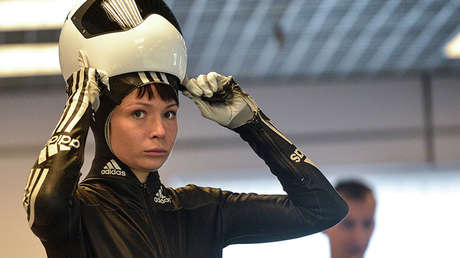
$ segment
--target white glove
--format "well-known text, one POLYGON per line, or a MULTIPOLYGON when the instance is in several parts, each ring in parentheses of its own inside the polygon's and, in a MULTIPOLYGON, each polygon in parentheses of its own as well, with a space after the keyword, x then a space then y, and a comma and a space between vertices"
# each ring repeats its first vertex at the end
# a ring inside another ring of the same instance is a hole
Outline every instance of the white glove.
POLYGON ((99 69, 90 68, 88 58, 85 52, 80 50, 79 53, 79 58, 80 70, 74 72, 67 82, 67 90, 69 97, 77 91, 81 87, 80 83, 76 78, 85 78, 86 82, 88 86, 86 90, 87 92, 88 100, 91 105, 93 111, 95 112, 98 110, 100 103, 99 97, 101 92, 99 82, 102 82, 102 86, 109 90, 108 76, 105 72, 99 69))
POLYGON ((228 128, 233 129, 248 123, 259 110, 258 106, 252 97, 238 87, 234 88, 233 91, 232 98, 224 102, 210 102, 201 98, 204 97, 211 98, 215 93, 224 91, 224 86, 231 81, 232 77, 230 76, 224 76, 215 72, 211 72, 206 75, 200 75, 196 78, 184 81, 184 85, 187 90, 183 91, 183 95, 191 99, 198 107, 205 118, 215 121, 221 125, 228 128))

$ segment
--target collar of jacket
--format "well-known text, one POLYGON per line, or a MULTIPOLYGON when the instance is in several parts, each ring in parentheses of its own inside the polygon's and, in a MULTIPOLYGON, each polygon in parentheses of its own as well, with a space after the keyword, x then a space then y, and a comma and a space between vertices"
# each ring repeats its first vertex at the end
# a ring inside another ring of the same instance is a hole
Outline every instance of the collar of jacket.
POLYGON ((87 176, 82 182, 85 184, 98 184, 103 186, 109 188, 125 198, 132 199, 146 198, 150 201, 151 205, 163 210, 177 210, 182 208, 178 199, 174 191, 170 188, 165 187, 161 182, 158 171, 153 171, 149 174, 145 183, 141 183, 131 169, 113 155, 111 158, 98 159, 94 159, 91 169, 87 176))

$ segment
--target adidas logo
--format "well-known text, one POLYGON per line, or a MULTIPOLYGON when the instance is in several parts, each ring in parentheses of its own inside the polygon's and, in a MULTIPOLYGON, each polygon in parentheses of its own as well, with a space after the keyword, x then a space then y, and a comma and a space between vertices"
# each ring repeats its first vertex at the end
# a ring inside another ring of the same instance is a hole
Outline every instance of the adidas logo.
POLYGON ((101 171, 101 174, 104 175, 113 175, 122 176, 126 176, 126 172, 122 170, 116 162, 116 161, 112 159, 107 163, 101 171))
POLYGON ((154 202, 161 204, 170 203, 171 201, 171 199, 163 194, 163 188, 161 185, 158 191, 155 195, 154 198, 154 202))

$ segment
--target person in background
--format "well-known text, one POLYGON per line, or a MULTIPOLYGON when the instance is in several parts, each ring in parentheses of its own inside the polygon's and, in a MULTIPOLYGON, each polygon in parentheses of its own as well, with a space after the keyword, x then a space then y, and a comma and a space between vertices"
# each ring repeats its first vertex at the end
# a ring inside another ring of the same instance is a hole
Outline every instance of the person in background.
POLYGON ((350 210, 347 216, 339 224, 324 231, 329 238, 331 258, 360 258, 364 257, 370 239, 374 230, 375 223, 374 216, 375 218, 376 200, 373 191, 369 186, 358 180, 351 179, 338 182, 335 187, 336 190, 348 204, 350 210))

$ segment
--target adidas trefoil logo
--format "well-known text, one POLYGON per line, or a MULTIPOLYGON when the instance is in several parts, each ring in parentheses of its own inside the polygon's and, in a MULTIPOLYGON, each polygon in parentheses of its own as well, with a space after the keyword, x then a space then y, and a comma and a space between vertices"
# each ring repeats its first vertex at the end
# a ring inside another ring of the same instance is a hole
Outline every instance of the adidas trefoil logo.
POLYGON ((171 199, 163 194, 163 186, 160 186, 159 190, 158 191, 155 195, 154 198, 154 202, 161 204, 170 203, 171 201, 171 199))
POLYGON ((101 171, 101 174, 104 175, 113 175, 122 176, 126 176, 126 172, 122 170, 115 160, 112 159, 107 163, 101 171))

